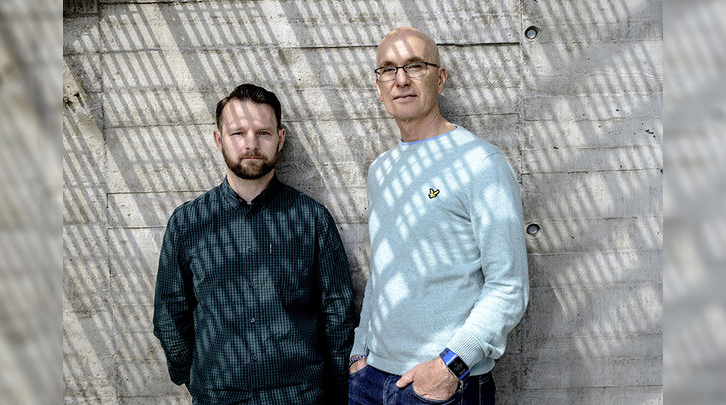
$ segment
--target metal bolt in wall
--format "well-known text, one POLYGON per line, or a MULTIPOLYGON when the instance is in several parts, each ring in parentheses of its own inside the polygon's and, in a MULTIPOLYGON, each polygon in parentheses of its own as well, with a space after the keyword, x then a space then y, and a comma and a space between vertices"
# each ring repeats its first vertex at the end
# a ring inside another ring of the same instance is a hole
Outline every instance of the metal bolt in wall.
POLYGON ((541 229, 541 228, 538 224, 534 223, 527 225, 526 230, 527 234, 531 236, 536 236, 539 232, 541 229))
POLYGON ((534 40, 539 34, 540 33, 540 29, 535 26, 531 26, 526 29, 524 33, 526 38, 530 40, 534 40))

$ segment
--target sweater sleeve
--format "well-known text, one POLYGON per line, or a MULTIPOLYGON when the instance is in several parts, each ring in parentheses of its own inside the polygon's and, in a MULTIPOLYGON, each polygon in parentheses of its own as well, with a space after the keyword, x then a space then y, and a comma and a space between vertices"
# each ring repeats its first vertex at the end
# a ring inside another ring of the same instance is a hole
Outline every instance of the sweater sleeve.
POLYGON ((369 332, 370 308, 370 297, 371 281, 370 277, 366 284, 360 315, 359 325, 354 329, 354 340, 352 349, 350 353, 350 356, 361 354, 368 355, 367 340, 367 336, 369 332))
POLYGON ((485 158, 473 178, 468 196, 471 224, 481 256, 481 269, 485 281, 479 297, 465 322, 448 343, 448 347, 457 354, 471 367, 486 357, 499 358, 504 352, 508 333, 514 328, 521 318, 527 305, 529 287, 528 283, 527 262, 521 198, 518 185, 511 168, 503 155, 498 152, 485 158))
MULTIPOLYGON (((368 356, 367 338, 370 331, 370 303, 372 295, 371 291, 372 287, 371 275, 369 275, 364 291, 364 295, 360 313, 358 326, 354 329, 354 340, 350 356, 363 354, 368 356)), ((379 160, 377 158, 369 168, 367 176, 367 204, 370 212, 371 200, 371 195, 378 192, 377 185, 372 179, 372 175, 379 160)))
POLYGON ((181 385, 189 382, 194 342, 194 332, 193 309, 197 305, 192 290, 191 275, 180 259, 176 210, 170 219, 166 229, 161 250, 155 290, 153 323, 154 327, 153 333, 159 340, 166 356, 168 369, 172 381, 176 384, 181 385))

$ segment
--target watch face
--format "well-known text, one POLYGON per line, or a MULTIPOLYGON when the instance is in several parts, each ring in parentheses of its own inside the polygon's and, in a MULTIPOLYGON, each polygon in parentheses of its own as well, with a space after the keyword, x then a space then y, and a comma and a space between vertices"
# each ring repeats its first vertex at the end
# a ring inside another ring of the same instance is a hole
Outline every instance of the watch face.
POLYGON ((469 373, 469 369, 466 363, 453 352, 447 348, 439 355, 442 359, 451 372, 458 378, 463 380, 467 377, 469 373))
POLYGON ((467 367, 465 363, 458 357, 456 358, 450 362, 448 366, 451 370, 457 377, 461 377, 467 370, 467 367))

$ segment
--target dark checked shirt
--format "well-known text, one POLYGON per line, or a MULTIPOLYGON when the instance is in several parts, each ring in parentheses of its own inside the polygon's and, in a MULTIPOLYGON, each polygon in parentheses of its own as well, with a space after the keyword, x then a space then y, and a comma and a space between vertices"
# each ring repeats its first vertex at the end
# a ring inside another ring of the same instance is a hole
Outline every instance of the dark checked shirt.
POLYGON ((255 403, 296 404, 347 404, 348 355, 352 344, 352 331, 355 325, 348 261, 333 219, 326 208, 304 194, 282 183, 275 177, 268 188, 249 204, 239 198, 225 179, 221 185, 178 207, 169 219, 160 255, 154 306, 154 333, 159 339, 166 355, 171 380, 177 384, 187 384, 196 403, 232 404, 255 399, 255 403))

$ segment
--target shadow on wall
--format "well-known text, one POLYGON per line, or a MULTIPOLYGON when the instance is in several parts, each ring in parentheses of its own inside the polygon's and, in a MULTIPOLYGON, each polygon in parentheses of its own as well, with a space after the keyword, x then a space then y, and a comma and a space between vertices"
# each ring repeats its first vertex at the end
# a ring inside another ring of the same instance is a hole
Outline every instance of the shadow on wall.
POLYGON ((59 49, 62 29, 59 4, 46 0, 27 2, 8 0, 0 4, 0 370, 0 403, 50 403, 59 401, 63 393, 59 376, 62 372, 58 355, 61 351, 61 329, 57 323, 60 316, 61 257, 61 147, 59 134, 61 111, 57 90, 61 82, 59 49))
MULTIPOLYGON (((64 21, 64 207, 64 374, 67 402, 99 398, 110 402, 157 397, 159 402, 186 399, 185 390, 169 383, 163 354, 151 332, 152 302, 158 254, 166 220, 177 205, 222 182, 224 165, 212 142, 215 103, 239 83, 252 82, 276 92, 281 101, 288 137, 278 171, 283 180, 328 206, 338 224, 351 262, 359 301, 368 268, 367 214, 365 184, 367 167, 374 158, 397 142, 398 130, 378 100, 374 85, 375 45, 393 26, 414 25, 429 33, 441 46, 442 61, 451 75, 441 102, 443 115, 502 148, 521 180, 526 221, 539 224, 541 231, 528 239, 532 300, 524 322, 510 336, 507 354, 496 369, 503 403, 525 403, 543 395, 554 403, 577 403, 607 386, 615 399, 623 387, 660 385, 661 347, 661 151, 660 99, 662 78, 660 46, 659 2, 647 0, 602 4, 541 4, 533 0, 482 4, 454 1, 440 9, 425 1, 378 2, 357 0, 342 2, 292 1, 128 4, 103 2, 89 12, 67 15, 64 21), (532 41, 523 36, 524 27, 535 24, 541 35, 532 41)), ((636 397, 652 399, 655 388, 636 397)))
POLYGON ((664 147, 668 165, 665 201, 667 238, 665 242, 664 292, 666 317, 664 321, 668 334, 664 336, 664 390, 670 404, 719 404, 726 398, 726 387, 723 383, 726 365, 726 301, 721 291, 726 282, 726 258, 723 247, 726 240, 726 220, 722 206, 726 189, 725 167, 726 143, 724 128, 726 121, 726 74, 726 50, 708 45, 715 33, 723 29, 726 6, 723 2, 693 2, 667 2, 664 18, 668 27, 668 42, 664 43, 665 59, 668 63, 668 80, 665 91, 664 115, 669 134, 668 142, 664 147))

